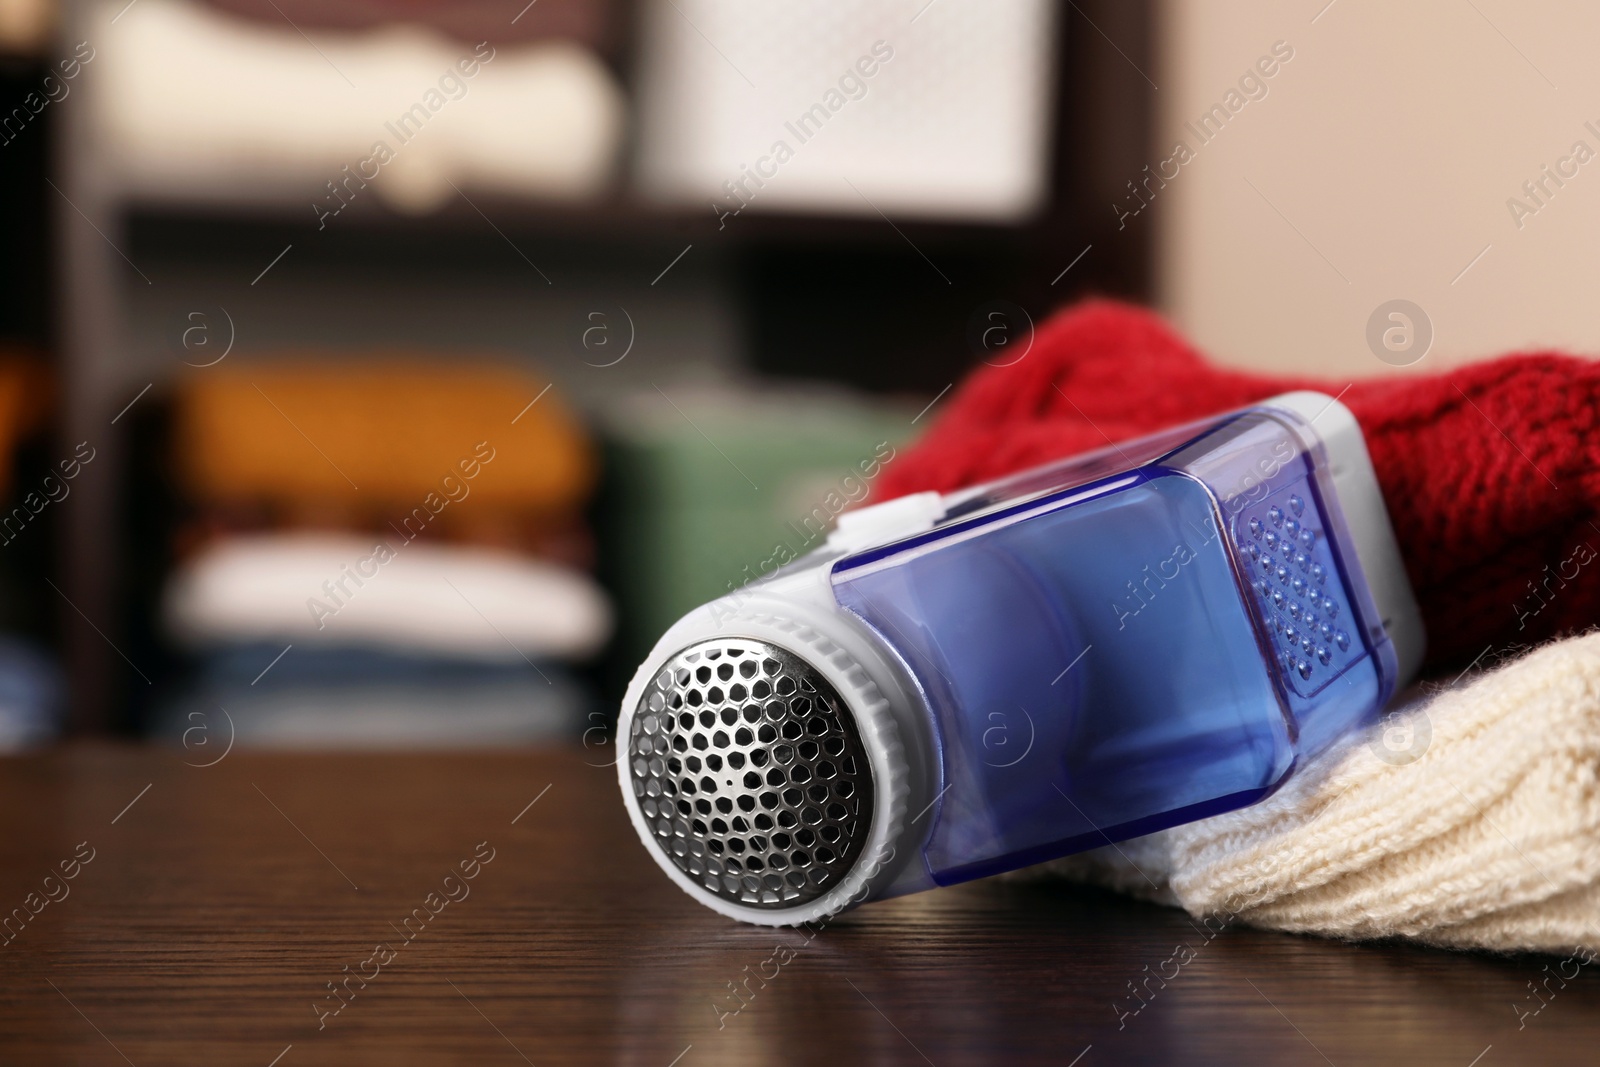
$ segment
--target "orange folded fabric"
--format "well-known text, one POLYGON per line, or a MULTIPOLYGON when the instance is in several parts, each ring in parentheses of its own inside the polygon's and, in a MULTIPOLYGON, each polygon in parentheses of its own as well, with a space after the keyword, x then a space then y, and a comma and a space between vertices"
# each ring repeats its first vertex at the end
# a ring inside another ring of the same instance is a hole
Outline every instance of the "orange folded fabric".
POLYGON ((51 412, 55 396, 53 379, 34 351, 10 346, 0 346, 0 499, 8 499, 15 451, 19 444, 43 425, 51 412))
POLYGON ((340 510, 407 513, 432 494, 444 499, 470 493, 480 507, 550 516, 573 511, 585 501, 595 478, 594 452, 582 427, 544 383, 513 367, 486 362, 451 363, 414 356, 362 359, 345 354, 319 361, 304 355, 200 374, 179 386, 174 405, 175 468, 181 485, 198 504, 272 506, 293 512, 326 507, 340 510))

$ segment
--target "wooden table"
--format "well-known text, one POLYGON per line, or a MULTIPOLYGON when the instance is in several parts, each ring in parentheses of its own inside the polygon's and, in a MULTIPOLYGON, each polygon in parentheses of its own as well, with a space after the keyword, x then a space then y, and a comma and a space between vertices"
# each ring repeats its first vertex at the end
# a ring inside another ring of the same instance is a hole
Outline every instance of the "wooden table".
POLYGON ((0 909, 24 909, 0 950, 0 1062, 95 1064, 610 1064, 692 1067, 707 1064, 1069 1064, 1407 1063, 1457 1067, 1594 1062, 1600 1030, 1600 981, 1588 967, 1520 1025, 1513 1005, 1527 1007, 1552 958, 1503 959, 1396 946, 1355 946, 1235 928, 1204 941, 1182 913, 1069 886, 984 882, 874 905, 842 917, 817 936, 736 925, 691 902, 657 871, 631 832, 603 756, 564 749, 449 755, 230 754, 211 767, 198 749, 72 747, 38 756, 0 761, 0 909), (1129 985, 1159 968, 1184 943, 1195 957, 1135 1015, 1129 985))

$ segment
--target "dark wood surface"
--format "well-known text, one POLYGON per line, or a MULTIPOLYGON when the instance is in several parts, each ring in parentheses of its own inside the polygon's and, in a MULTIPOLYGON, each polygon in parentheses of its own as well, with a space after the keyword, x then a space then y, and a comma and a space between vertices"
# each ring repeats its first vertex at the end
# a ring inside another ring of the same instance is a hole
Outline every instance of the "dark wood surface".
POLYGON ((522 1064, 862 1064, 1397 1063, 1487 1067, 1594 1062, 1600 1030, 1600 984, 1591 965, 1563 987, 1550 978, 1541 1011, 1520 1021, 1554 958, 1496 958, 1395 945, 1355 946, 1231 927, 1207 941, 1182 913, 1069 886, 984 882, 870 906, 841 917, 817 936, 735 925, 692 903, 657 871, 633 836, 599 749, 439 755, 229 755, 211 767, 195 750, 81 747, 0 762, 0 910, 22 907, 64 859, 94 851, 72 880, 0 949, 0 1062, 22 1064, 522 1064), (371 974, 380 941, 395 957, 319 1030, 317 1008, 345 966, 371 974), (1135 1016, 1128 983, 1166 967, 1181 944, 1194 956, 1135 1016), (408 944, 396 929, 428 893, 470 894, 444 906, 408 944), (776 970, 735 1015, 729 983, 776 970), (459 862, 494 851, 468 883, 443 882, 459 862), (773 965, 776 946, 787 946, 794 958, 773 965))

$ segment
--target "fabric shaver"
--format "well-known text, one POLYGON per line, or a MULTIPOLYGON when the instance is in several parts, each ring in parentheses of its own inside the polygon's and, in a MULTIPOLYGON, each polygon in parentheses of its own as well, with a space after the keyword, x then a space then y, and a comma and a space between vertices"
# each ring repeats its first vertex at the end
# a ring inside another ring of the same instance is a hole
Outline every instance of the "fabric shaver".
POLYGON ((860 903, 991 875, 1243 807, 1272 794, 1307 760, 1371 721, 1422 661, 1423 627, 1359 425, 1342 403, 1321 393, 1294 392, 1228 414, 1081 455, 952 494, 919 493, 842 514, 825 544, 774 573, 686 615, 661 638, 628 687, 618 722, 618 769, 623 798, 644 846, 678 886, 718 913, 757 924, 810 923, 860 903))

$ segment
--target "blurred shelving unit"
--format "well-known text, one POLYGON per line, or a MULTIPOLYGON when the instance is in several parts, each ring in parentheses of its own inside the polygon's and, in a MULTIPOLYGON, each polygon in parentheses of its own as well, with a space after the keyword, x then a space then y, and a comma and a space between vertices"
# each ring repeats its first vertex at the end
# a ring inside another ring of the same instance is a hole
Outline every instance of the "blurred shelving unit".
MULTIPOLYGON (((61 442, 92 441, 97 457, 79 479, 63 524, 58 583, 72 606, 61 613, 76 732, 127 729, 131 694, 148 690, 138 659, 152 647, 132 592, 148 589, 152 547, 130 536, 159 504, 159 488, 139 479, 139 409, 202 359, 183 348, 184 331, 202 326, 215 346, 232 339, 237 360, 292 346, 489 349, 535 360, 581 406, 609 390, 649 386, 654 376, 709 377, 739 371, 828 380, 931 399, 974 360, 965 340, 970 314, 989 299, 1011 300, 1036 317, 1086 291, 1145 298, 1151 273, 1148 227, 1119 232, 1113 204, 1149 160, 1151 1, 1081 0, 1059 10, 1048 203, 1036 217, 1006 225, 849 215, 750 213, 721 229, 713 212, 656 207, 622 185, 608 198, 576 206, 473 194, 422 217, 398 213, 374 198, 356 201, 320 233, 304 190, 248 193, 223 187, 179 195, 122 181, 103 155, 88 107, 60 107, 48 204, 53 217, 56 331, 65 388, 61 442), (652 324, 637 357, 599 379, 572 352, 571 340, 596 302, 623 305, 652 324)), ((81 41, 92 9, 84 0, 67 0, 60 40, 81 41)), ((609 57, 626 88, 635 81, 627 45, 609 57)))
MULTIPOLYGON (((37 90, 48 68, 47 43, 50 31, 48 11, 42 4, 13 3, 0 16, 0 123, 0 226, 0 359, 24 358, 55 371, 50 358, 55 325, 52 313, 52 249, 47 184, 50 138, 50 115, 32 115, 26 104, 28 94, 37 90), (20 106, 30 117, 19 124, 13 111, 20 106)), ((29 523, 24 535, 0 533, 0 648, 14 638, 48 649, 57 628, 59 601, 45 580, 53 576, 52 536, 59 528, 61 509, 51 504, 29 523)), ((54 440, 47 440, 53 427, 45 411, 37 413, 44 430, 30 433, 14 448, 8 431, 0 457, 0 481, 8 498, 0 514, 7 518, 56 461, 54 440)))

